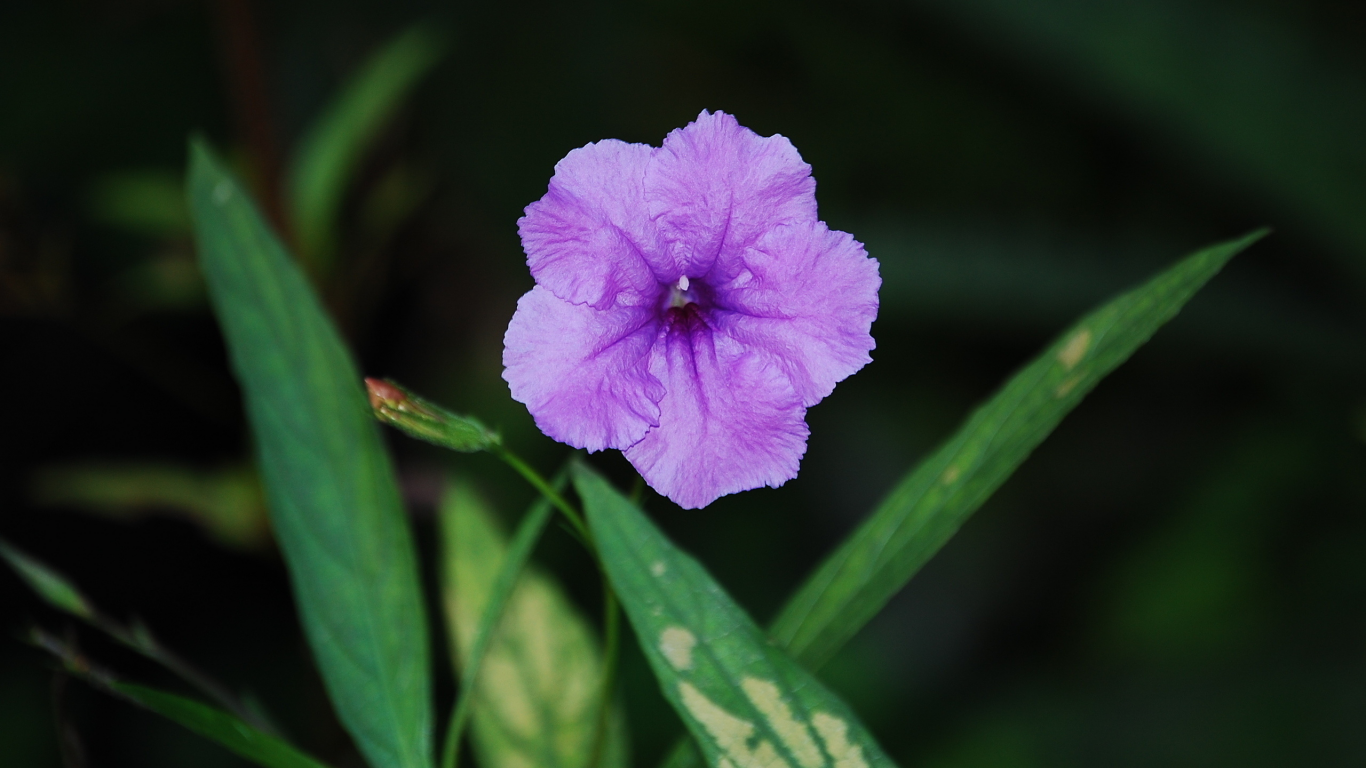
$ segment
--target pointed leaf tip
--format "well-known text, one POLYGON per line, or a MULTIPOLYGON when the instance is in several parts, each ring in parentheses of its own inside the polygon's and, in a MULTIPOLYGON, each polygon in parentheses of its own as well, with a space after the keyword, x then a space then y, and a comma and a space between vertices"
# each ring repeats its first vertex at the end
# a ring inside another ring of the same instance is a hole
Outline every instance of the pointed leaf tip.
POLYGON ((13 547, 5 541, 0 540, 0 557, 4 558, 21 578, 44 600, 54 607, 83 619, 91 619, 94 614, 94 609, 86 598, 69 579, 40 561, 13 547))
POLYGON ((997 394, 974 411, 959 430, 901 480, 863 524, 813 572, 786 605, 771 628, 775 640, 810 668, 820 668, 927 562, 1099 382, 1136 352, 1150 337, 1175 316, 1228 261, 1269 233, 1264 227, 1239 238, 1202 249, 1083 317, 1005 384, 997 394))

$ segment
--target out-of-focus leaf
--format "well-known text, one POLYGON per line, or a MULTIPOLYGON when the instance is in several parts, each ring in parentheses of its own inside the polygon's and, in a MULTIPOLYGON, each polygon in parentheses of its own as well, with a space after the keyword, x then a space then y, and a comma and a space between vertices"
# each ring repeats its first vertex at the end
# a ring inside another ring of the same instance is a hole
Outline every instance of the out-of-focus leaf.
POLYGON ((863 768, 893 765, 846 705, 808 672, 770 642, 743 610, 725 593, 700 564, 673 545, 636 506, 585 465, 576 465, 572 474, 603 563, 664 694, 683 719, 712 767, 768 766, 772 768, 863 768))
POLYGON ((442 447, 461 452, 475 452, 485 450, 500 443, 499 435, 486 427, 473 417, 456 415, 433 403, 408 391, 394 382, 367 378, 365 382, 373 412, 377 419, 414 437, 442 447))
POLYGON ((66 577, 50 568, 41 562, 14 548, 5 541, 0 540, 0 554, 18 574, 37 594, 54 607, 84 619, 91 619, 95 612, 88 600, 66 577))
POLYGON ((434 189, 434 180, 422 170, 403 163, 396 163, 372 187, 363 201, 358 212, 359 223, 372 242, 385 242, 419 207, 428 197, 434 189))
POLYGON ((1023 713, 1015 711, 1003 712, 991 711, 976 715, 964 729, 964 733, 953 735, 947 743, 922 764, 923 768, 1040 768, 1057 764, 1042 755, 1041 743, 1046 741, 1047 730, 1038 722, 1054 714, 1038 707, 1031 707, 1023 713))
POLYGON ((101 222, 133 233, 159 238, 188 236, 191 224, 184 195, 184 180, 178 173, 157 169, 136 169, 107 174, 97 178, 91 185, 88 198, 91 214, 101 222))
POLYGON ((1308 30, 1298 35, 1295 17, 1277 18, 1273 6, 1193 0, 1156 0, 1096 3, 1085 0, 968 0, 921 0, 990 37, 992 50, 1015 50, 1106 102, 1182 140, 1219 166, 1227 176, 1252 182, 1261 194, 1349 251, 1359 275, 1366 276, 1366 151, 1366 78, 1346 66, 1308 30))
POLYGON ((117 519, 132 519, 150 513, 166 513, 184 517, 203 526, 206 531, 222 544, 236 548, 259 549, 269 542, 270 528, 259 478, 254 468, 244 465, 204 471, 168 464, 119 464, 90 463, 44 467, 33 477, 32 490, 33 499, 40 504, 80 508, 117 519))
MULTIPOLYGON (((551 515, 550 505, 542 499, 531 508, 510 544, 503 539, 488 509, 469 484, 456 480, 450 487, 441 509, 446 607, 464 692, 470 675, 478 672, 473 707, 475 745, 483 768, 516 768, 532 765, 548 768, 588 768, 600 714, 603 662, 600 648, 587 623, 550 577, 533 569, 522 570, 536 537, 551 515), (497 628, 489 627, 490 604, 506 600, 497 628), (479 671, 471 665, 485 635, 490 639, 479 671)), ((610 722, 599 767, 608 768, 627 765, 626 735, 622 716, 618 710, 610 722)))
MULTIPOLYGON (((99 611, 67 577, 0 540, 0 554, 41 597, 55 607, 74 615, 118 641, 157 662, 198 688, 253 725, 268 731, 273 731, 263 710, 259 705, 254 709, 247 706, 220 683, 190 665, 160 643, 146 626, 138 621, 131 627, 125 627, 99 611)), ((38 631, 39 644, 70 662, 77 658, 75 651, 38 631)))
POLYGON ((275 530, 289 569, 306 634, 338 714, 363 753, 375 768, 425 768, 431 764, 431 704, 427 630, 414 549, 392 468, 384 451, 359 376, 347 350, 297 265, 290 259, 244 191, 201 140, 192 143, 189 193, 202 267, 245 399, 275 530))
POLYGON ((288 175, 288 193, 294 233, 308 263, 326 268, 330 256, 338 211, 349 181, 374 138, 391 118, 404 97, 416 83, 443 56, 445 45, 439 34, 425 25, 418 25, 399 35, 373 56, 308 130, 293 158, 288 175))
POLYGON ((1304 493, 1319 468, 1323 450, 1310 435, 1280 428, 1263 426, 1237 435, 1224 457, 1217 461, 1186 500, 1154 534, 1120 559, 1110 576, 1099 580, 1108 599, 1100 600, 1102 643, 1122 655, 1150 661, 1205 661, 1234 654, 1261 639, 1267 619, 1264 597, 1277 579, 1268 569, 1268 552, 1278 511, 1304 493))
POLYGON ((257 730, 241 720, 224 711, 191 699, 133 684, 115 682, 110 684, 111 689, 126 698, 181 725, 266 768, 326 768, 325 764, 319 762, 286 742, 257 730))
POLYGON ((1014 377, 994 397, 975 411, 960 430, 906 476, 871 515, 807 580, 786 605, 772 626, 774 640, 811 668, 818 668, 863 627, 1011 474, 1103 377, 1122 363, 1176 313, 1231 258, 1264 235, 1258 231, 1234 241, 1210 247, 1183 260, 1140 287, 1122 295, 1082 319, 1014 377))
POLYGON ((30 642, 60 659, 67 671, 95 687, 162 715, 187 728, 266 768, 327 768, 323 765, 286 742, 257 728, 232 714, 197 701, 154 689, 122 682, 107 670, 95 664, 71 645, 40 628, 33 628, 29 635, 30 642))

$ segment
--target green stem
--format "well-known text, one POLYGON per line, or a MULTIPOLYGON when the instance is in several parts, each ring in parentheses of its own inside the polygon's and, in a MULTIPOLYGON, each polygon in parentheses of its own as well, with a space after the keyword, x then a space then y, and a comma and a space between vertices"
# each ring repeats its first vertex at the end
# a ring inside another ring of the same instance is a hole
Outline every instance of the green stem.
POLYGON ((604 642, 604 661, 600 691, 599 710, 588 768, 597 768, 603 755, 615 687, 615 681, 619 651, 620 625, 620 613, 618 601, 605 572, 602 575, 605 637, 604 642))
MULTIPOLYGON (((612 703, 620 641, 620 613, 618 601, 602 563, 594 541, 581 513, 577 510, 549 483, 535 470, 504 446, 498 444, 487 448, 519 473, 551 504, 559 510, 589 551, 601 573, 604 599, 604 662, 598 715, 588 768, 596 768, 603 754, 612 703)), ((442 768, 456 768, 458 757, 458 741, 469 716, 471 696, 465 694, 462 685, 462 695, 452 716, 443 753, 442 768)), ((643 483, 638 483, 635 494, 638 498, 643 489, 643 483)))
POLYGON ((443 746, 441 764, 442 768, 458 768, 458 755, 460 738, 468 720, 471 708, 465 704, 469 696, 462 696, 457 703, 447 727, 445 740, 443 746))
POLYGON ((593 540, 581 514, 554 488, 536 471, 505 447, 498 445, 488 449, 520 474, 548 500, 554 507, 562 513, 578 535, 582 538, 596 559, 596 547, 592 545, 593 540))
POLYGON ((124 644, 157 662, 216 701, 231 713, 258 730, 273 736, 279 735, 273 725, 255 712, 225 686, 182 659, 157 641, 145 626, 133 631, 129 631, 96 612, 92 623, 124 644))
MULTIPOLYGON (((603 756, 612 704, 620 642, 620 612, 618 600, 602 563, 594 541, 581 513, 577 510, 549 483, 540 474, 505 447, 500 444, 488 449, 519 473, 549 501, 565 518, 593 557, 601 572, 604 601, 604 662, 600 693, 599 709, 588 768, 596 768, 603 756)), ((468 716, 468 697, 463 696, 453 715, 443 756, 442 768, 456 768, 459 735, 468 716)), ((635 491, 637 498, 643 490, 643 483, 639 483, 635 491)))

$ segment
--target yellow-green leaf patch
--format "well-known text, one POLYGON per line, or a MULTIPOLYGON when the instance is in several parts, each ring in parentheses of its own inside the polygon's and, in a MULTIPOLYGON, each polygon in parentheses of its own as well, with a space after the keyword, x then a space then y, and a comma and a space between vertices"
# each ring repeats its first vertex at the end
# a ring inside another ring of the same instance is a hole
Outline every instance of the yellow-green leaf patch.
MULTIPOLYGON (((474 690, 473 737, 481 768, 586 768, 594 749, 601 706, 602 652, 589 624, 549 575, 533 568, 523 569, 486 648, 474 690)), ((444 597, 459 668, 468 670, 482 616, 495 591, 500 571, 511 552, 487 505, 467 482, 456 480, 449 487, 441 509, 444 568, 444 597)), ((612 712, 597 768, 621 768, 627 764, 627 743, 622 712, 612 712)))

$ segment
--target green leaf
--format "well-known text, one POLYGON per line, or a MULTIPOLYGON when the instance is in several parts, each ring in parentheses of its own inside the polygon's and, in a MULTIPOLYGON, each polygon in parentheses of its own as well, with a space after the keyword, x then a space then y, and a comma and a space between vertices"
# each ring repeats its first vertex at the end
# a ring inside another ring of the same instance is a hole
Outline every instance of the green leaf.
MULTIPOLYGON (((977 220, 950 224, 895 217, 870 217, 849 228, 880 261, 879 322, 933 322, 958 327, 1005 327, 1013 332, 1052 333, 1106 299, 1144 280, 1152 270, 1141 253, 1152 253, 1158 242, 1137 243, 1123 235, 1110 239, 1079 237, 1063 241, 1040 234, 1008 233, 977 220), (1103 251, 1107 258, 1093 258, 1103 251)), ((1262 359, 1280 358, 1289 366, 1321 365, 1366 369, 1366 350, 1359 333, 1323 316, 1306 313, 1294 292, 1261 290, 1249 283, 1221 286, 1218 294, 1204 297, 1183 320, 1181 330, 1172 329, 1172 342, 1237 354, 1253 351, 1262 359)))
MULTIPOLYGON (((160 643, 146 626, 136 620, 132 627, 124 627, 101 612, 69 579, 44 564, 0 540, 0 554, 39 595, 53 606, 74 615, 128 647, 157 662, 256 727, 269 731, 273 729, 259 705, 254 711, 222 684, 192 666, 160 643)), ((74 649, 67 649, 58 641, 39 643, 69 662, 76 657, 74 649)))
POLYGON ((1228 260, 1266 234, 1261 231, 1197 252, 1136 289, 1122 295, 1083 318, 1015 376, 989 401, 977 409, 959 431, 901 480, 871 516, 812 574, 786 605, 772 626, 773 639, 810 668, 819 668, 882 608, 1011 474, 1103 377, 1126 360, 1184 305, 1228 260))
POLYGON ((489 449, 501 443, 500 436, 472 417, 460 416, 410 392, 393 381, 367 378, 365 382, 374 414, 377 419, 411 436, 442 447, 461 452, 475 452, 489 449))
POLYGON ((201 264, 245 399, 276 535, 288 566, 305 631, 337 713, 364 755, 377 768, 424 768, 431 764, 431 704, 427 630, 414 550, 393 472, 352 359, 297 265, 290 259, 244 191, 201 140, 191 146, 189 194, 201 264))
POLYGON ((767 766, 771 768, 864 768, 893 765, 844 703, 772 643, 696 561, 676 548, 637 507, 584 465, 576 465, 572 474, 603 563, 664 694, 681 716, 712 767, 767 766))
POLYGON ((308 130, 294 156, 288 175, 288 193, 294 233, 307 262, 325 268, 330 255, 338 211, 350 179, 358 168, 370 144, 396 111, 405 96, 422 76, 440 60, 446 49, 442 37, 426 25, 418 25, 397 36, 371 58, 308 130))
POLYGON ((14 548, 5 541, 0 540, 0 557, 4 558, 22 579, 44 600, 54 607, 83 619, 90 620, 94 615, 94 610, 88 600, 66 577, 37 560, 14 548))
MULTIPOLYGON (((461 702, 472 701, 476 747, 482 768, 514 768, 531 765, 547 768, 586 768, 593 751, 601 705, 602 653, 589 625, 550 577, 534 569, 523 570, 536 540, 551 515, 550 503, 540 499, 525 516, 510 544, 499 531, 487 506, 467 482, 453 481, 441 506, 445 599, 457 666, 462 669, 461 702), (464 699, 475 676, 474 698, 464 699), (476 662, 484 650, 482 666, 476 662)), ((601 768, 625 767, 628 758, 623 717, 617 710, 608 729, 601 768)))
POLYGON ((256 730, 241 720, 221 710, 193 700, 142 686, 116 682, 106 684, 113 691, 137 704, 161 715, 221 745, 243 757, 267 768, 327 768, 326 766, 281 740, 256 730))
POLYGON ((240 549, 262 549, 270 543, 270 529, 259 479, 255 468, 249 465, 234 465, 207 471, 173 464, 92 462, 47 466, 36 472, 31 488, 35 502, 40 504, 78 508, 115 519, 129 520, 155 513, 181 516, 200 525, 219 543, 240 549))
POLYGON ((183 237, 189 234, 190 220, 183 193, 184 181, 179 173, 162 169, 140 168, 106 174, 96 178, 91 184, 88 197, 90 211, 95 218, 109 225, 142 235, 160 238, 183 237))
POLYGON ((327 768, 287 743, 239 717, 203 703, 153 689, 121 682, 111 673, 80 653, 73 645, 39 628, 30 628, 28 639, 37 647, 53 655, 61 661, 66 671, 93 686, 160 714, 268 768, 327 768))

